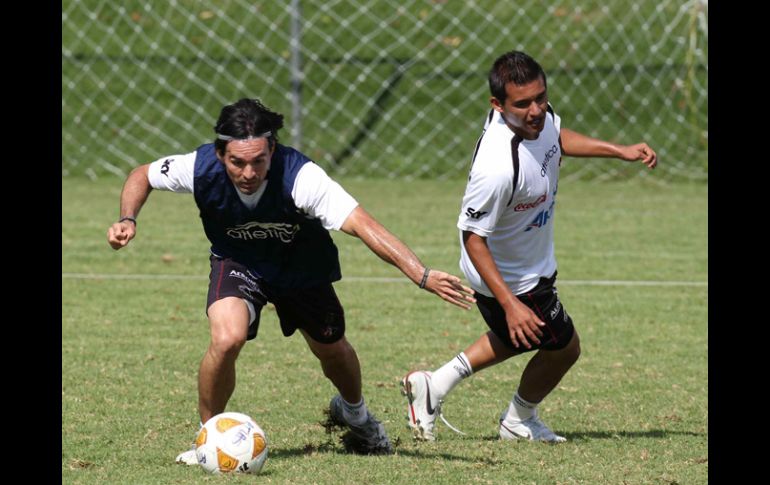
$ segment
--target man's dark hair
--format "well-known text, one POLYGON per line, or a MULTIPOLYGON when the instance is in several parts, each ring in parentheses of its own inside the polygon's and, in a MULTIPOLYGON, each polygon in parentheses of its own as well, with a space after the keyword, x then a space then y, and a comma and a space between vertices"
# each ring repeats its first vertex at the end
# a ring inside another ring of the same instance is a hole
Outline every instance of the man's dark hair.
POLYGON ((519 51, 511 51, 502 55, 496 59, 490 71, 488 80, 491 94, 503 104, 506 97, 505 85, 510 82, 519 85, 527 84, 542 77, 544 85, 547 87, 546 76, 541 66, 531 56, 519 51))
MULTIPOLYGON (((267 108, 257 99, 243 98, 232 104, 223 107, 214 129, 217 134, 231 137, 235 139, 243 139, 252 136, 257 136, 266 132, 270 132, 268 139, 271 148, 274 148, 278 140, 277 131, 283 127, 283 115, 272 111, 267 108)), ((224 153, 228 140, 216 139, 214 143, 217 152, 224 153)))

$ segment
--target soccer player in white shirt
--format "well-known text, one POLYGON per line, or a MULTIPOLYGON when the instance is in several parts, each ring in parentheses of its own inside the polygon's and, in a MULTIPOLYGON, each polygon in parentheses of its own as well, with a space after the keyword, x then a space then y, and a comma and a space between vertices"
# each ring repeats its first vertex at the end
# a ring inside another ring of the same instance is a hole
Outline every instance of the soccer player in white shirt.
MULTIPOLYGON (((400 269, 413 283, 466 310, 474 301, 471 289, 461 284, 459 277, 425 267, 411 250, 370 215, 341 186, 328 177, 321 167, 293 148, 277 143, 277 132, 283 125, 283 116, 268 109, 257 100, 243 99, 222 109, 215 128, 216 141, 199 146, 194 152, 166 157, 134 169, 125 182, 121 196, 120 219, 108 229, 108 242, 116 251, 126 246, 136 235, 138 213, 153 189, 193 194, 207 236, 211 243, 211 268, 207 309, 212 340, 200 364, 198 386, 200 423, 223 411, 235 387, 235 362, 244 343, 256 337, 261 309, 269 302, 275 306, 283 335, 290 336, 298 329, 319 361, 324 374, 340 392, 330 400, 330 421, 350 429, 352 440, 347 441, 357 452, 376 454, 393 452, 384 427, 369 412, 363 399, 360 365, 355 351, 346 339, 344 311, 331 284, 341 278, 337 249, 328 232, 335 229, 360 238, 377 256, 400 269)), ((198 463, 194 448, 179 455, 176 461, 193 465, 198 463)))
POLYGON ((402 393, 407 397, 409 423, 416 439, 434 440, 435 417, 441 416, 441 405, 445 397, 460 381, 476 372, 519 354, 536 350, 521 376, 518 388, 500 418, 499 435, 501 439, 525 439, 552 442, 567 441, 546 426, 538 416, 536 407, 554 388, 579 357, 580 343, 571 319, 559 301, 555 285, 556 269, 553 240, 553 217, 562 155, 582 157, 610 157, 632 162, 638 160, 651 169, 657 165, 657 155, 646 143, 620 145, 592 138, 562 127, 548 100, 546 76, 540 65, 524 52, 511 51, 496 59, 489 75, 491 109, 476 147, 457 225, 460 230, 461 250, 460 266, 476 293, 478 307, 490 330, 451 360, 433 372, 417 371, 408 373, 402 381, 402 393))

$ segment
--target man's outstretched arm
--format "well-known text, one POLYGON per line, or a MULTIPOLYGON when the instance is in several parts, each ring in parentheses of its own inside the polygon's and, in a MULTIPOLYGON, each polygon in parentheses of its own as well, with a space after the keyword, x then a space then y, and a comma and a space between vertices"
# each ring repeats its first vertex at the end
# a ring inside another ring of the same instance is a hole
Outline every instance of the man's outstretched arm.
POLYGON ((409 279, 445 300, 462 308, 470 309, 469 303, 474 303, 473 290, 463 285, 458 277, 438 270, 428 269, 422 264, 417 256, 408 247, 365 211, 362 207, 357 206, 347 218, 340 229, 344 232, 360 239, 381 259, 399 268, 409 279))
POLYGON ((135 168, 128 176, 122 190, 120 205, 120 215, 119 219, 129 218, 134 219, 134 221, 126 219, 121 222, 114 222, 108 230, 108 241, 111 247, 116 250, 120 249, 128 244, 131 239, 133 239, 136 233, 136 226, 135 219, 138 215, 148 196, 152 189, 148 177, 149 163, 135 168))
POLYGON ((657 164, 657 157, 656 152, 649 147, 646 143, 639 143, 632 145, 620 145, 593 138, 565 128, 560 129, 561 141, 561 148, 564 155, 580 157, 605 157, 618 158, 627 161, 635 161, 639 160, 650 169, 654 169, 657 164))

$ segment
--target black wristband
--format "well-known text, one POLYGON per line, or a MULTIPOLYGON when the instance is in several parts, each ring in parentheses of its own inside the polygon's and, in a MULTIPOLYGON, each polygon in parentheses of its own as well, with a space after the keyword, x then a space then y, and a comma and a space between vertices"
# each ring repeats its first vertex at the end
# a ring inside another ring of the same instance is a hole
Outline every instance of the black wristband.
POLYGON ((420 283, 419 284, 419 288, 424 289, 429 275, 430 269, 431 268, 426 267, 420 283))
POLYGON ((118 222, 120 223, 126 221, 131 221, 136 227, 137 223, 137 222, 135 218, 130 216, 128 216, 120 218, 118 222))

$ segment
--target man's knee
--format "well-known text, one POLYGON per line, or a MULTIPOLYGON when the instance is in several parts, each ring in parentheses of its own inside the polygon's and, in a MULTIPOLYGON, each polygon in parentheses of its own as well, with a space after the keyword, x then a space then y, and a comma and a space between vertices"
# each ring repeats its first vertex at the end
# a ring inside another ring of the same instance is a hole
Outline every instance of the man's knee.
POLYGON ((315 354, 321 362, 346 361, 351 355, 355 355, 355 352, 352 346, 344 336, 342 338, 332 343, 320 343, 316 342, 312 347, 315 354))
POLYGON ((237 357, 246 340, 246 331, 234 331, 226 327, 220 327, 215 330, 212 327, 210 347, 211 351, 222 358, 233 359, 237 357))
POLYGON ((564 361, 570 365, 574 364, 578 359, 581 353, 580 342, 579 337, 577 331, 574 331, 570 341, 562 350, 560 356, 564 361))
POLYGON ((235 355, 237 356, 246 341, 246 332, 238 332, 218 331, 216 332, 212 332, 210 345, 214 351, 221 355, 229 356, 230 355, 235 355))
POLYGON ((242 299, 237 299, 237 301, 229 301, 221 300, 209 308, 209 315, 211 339, 211 348, 218 354, 225 356, 237 356, 246 341, 248 328, 248 310, 242 299))
POLYGON ((577 331, 574 331, 568 343, 563 348, 556 350, 551 350, 544 353, 545 357, 551 360, 560 362, 564 365, 571 366, 577 361, 581 353, 580 342, 577 331))

